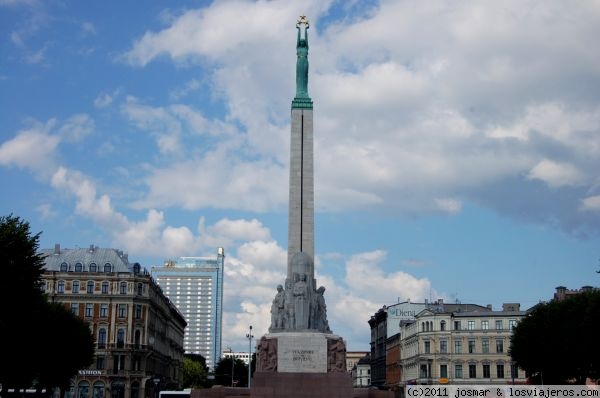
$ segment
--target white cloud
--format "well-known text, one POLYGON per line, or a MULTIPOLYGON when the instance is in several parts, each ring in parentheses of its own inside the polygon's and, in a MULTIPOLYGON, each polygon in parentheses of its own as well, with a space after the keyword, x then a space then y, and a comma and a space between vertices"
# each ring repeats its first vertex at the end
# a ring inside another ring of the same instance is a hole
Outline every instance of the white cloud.
POLYGON ((280 166, 264 160, 250 161, 245 161, 223 151, 208 152, 200 158, 172 164, 162 169, 153 170, 151 175, 145 179, 150 191, 148 197, 138 202, 136 206, 158 206, 177 205, 187 209, 195 209, 204 207, 223 208, 235 208, 256 211, 265 211, 280 207, 287 202, 287 188, 282 184, 274 184, 273 181, 286 181, 288 177, 287 170, 280 166), (214 187, 219 187, 217 195, 214 187), (179 192, 173 196, 172 192, 179 192))
POLYGON ((595 195, 597 196, 593 196, 587 197, 582 200, 581 207, 582 210, 589 211, 597 212, 600 211, 600 195, 595 195))
POLYGON ((439 209, 445 212, 453 214, 460 212, 462 205, 461 201, 457 199, 453 198, 435 198, 435 202, 439 209))
POLYGON ((81 29, 84 35, 96 35, 96 29, 93 23, 88 21, 84 21, 86 22, 81 23, 81 29))
POLYGON ((44 203, 36 207, 36 211, 40 213, 42 219, 45 220, 51 219, 55 218, 58 214, 58 213, 55 209, 54 211, 52 204, 48 203, 44 203))
POLYGON ((192 79, 184 84, 183 87, 171 90, 169 94, 170 99, 174 101, 178 101, 189 94, 198 90, 201 88, 202 84, 198 79, 192 79))
POLYGON ((528 179, 537 179, 542 181, 552 188, 557 188, 565 186, 572 186, 581 184, 583 181, 582 173, 573 166, 569 164, 556 162, 546 159, 544 159, 532 168, 528 175, 528 179))
MULTIPOLYGON (((30 52, 25 55, 24 60, 27 64, 39 64, 45 61, 47 48, 47 47, 45 46, 40 49, 34 52, 30 52)), ((17 42, 21 43, 21 39, 19 37, 18 39, 14 38, 17 42)))
POLYGON ((0 164, 7 166, 15 166, 45 175, 55 167, 55 152, 60 141, 60 136, 50 134, 50 132, 57 122, 54 118, 44 124, 36 123, 30 128, 25 130, 19 131, 13 139, 4 142, 0 147, 0 164))
POLYGON ((86 114, 77 114, 72 116, 65 120, 59 129, 59 132, 62 138, 63 138, 67 141, 74 142, 78 142, 82 140, 93 132, 95 125, 94 121, 86 114))
POLYGON ((94 101, 94 105, 95 107, 100 109, 109 106, 120 93, 120 89, 116 89, 118 90, 115 90, 111 93, 102 92, 98 94, 94 101))
MULTIPOLYGON (((158 56, 166 55, 177 61, 184 61, 196 56, 221 57, 235 51, 246 52, 250 41, 254 44, 262 42, 270 42, 279 38, 279 34, 286 21, 294 21, 301 12, 296 4, 288 3, 231 1, 214 3, 205 9, 188 11, 173 21, 171 26, 159 32, 147 32, 135 42, 132 49, 123 55, 123 59, 133 65, 144 66, 158 56), (242 17, 245 23, 239 22, 242 17)), ((306 1, 302 5, 302 9, 312 11, 314 15, 320 14, 319 10, 326 10, 329 2, 306 1)))

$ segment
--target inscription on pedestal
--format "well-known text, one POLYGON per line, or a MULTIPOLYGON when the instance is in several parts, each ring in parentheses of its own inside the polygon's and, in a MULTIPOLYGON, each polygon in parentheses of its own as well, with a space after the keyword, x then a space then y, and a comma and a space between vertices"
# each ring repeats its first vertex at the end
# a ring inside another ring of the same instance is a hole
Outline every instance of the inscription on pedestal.
POLYGON ((277 366, 278 372, 301 373, 327 373, 327 339, 323 334, 313 333, 287 333, 278 335, 278 343, 277 366))

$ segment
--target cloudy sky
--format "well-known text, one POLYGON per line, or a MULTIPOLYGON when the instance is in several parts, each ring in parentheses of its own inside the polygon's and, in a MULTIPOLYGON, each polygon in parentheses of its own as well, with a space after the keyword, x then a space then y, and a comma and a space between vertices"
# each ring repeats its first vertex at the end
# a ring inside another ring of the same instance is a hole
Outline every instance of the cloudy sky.
POLYGON ((34 232, 42 231, 41 246, 85 247, 91 244, 121 249, 148 268, 178 256, 215 255, 218 246, 226 248, 224 344, 243 350, 248 324, 260 335, 268 330, 270 304, 286 268, 290 102, 295 92, 295 23, 301 13, 310 17, 309 92, 314 102, 317 279, 325 287, 331 329, 347 339, 349 350, 368 350, 370 335, 367 320, 380 306, 406 300, 439 299, 500 306, 504 302, 520 302, 524 308, 551 297, 556 286, 600 285, 600 225, 600 1, 505 0, 501 1, 239 1, 116 1, 0 0, 0 204, 3 216, 12 213, 28 220, 34 232))

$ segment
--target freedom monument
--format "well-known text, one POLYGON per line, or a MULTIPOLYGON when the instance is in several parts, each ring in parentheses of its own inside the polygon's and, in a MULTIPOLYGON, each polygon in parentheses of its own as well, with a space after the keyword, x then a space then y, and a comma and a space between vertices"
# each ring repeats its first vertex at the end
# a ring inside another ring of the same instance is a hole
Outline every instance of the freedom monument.
POLYGON ((257 346, 257 366, 250 395, 257 398, 286 397, 352 397, 352 383, 350 375, 346 371, 346 345, 342 338, 332 333, 328 324, 323 285, 318 288, 314 273, 314 179, 313 156, 313 103, 308 94, 308 37, 309 21, 302 15, 296 24, 297 32, 296 94, 291 105, 291 124, 287 276, 283 285, 279 285, 271 309, 271 324, 268 334, 262 337, 257 346))

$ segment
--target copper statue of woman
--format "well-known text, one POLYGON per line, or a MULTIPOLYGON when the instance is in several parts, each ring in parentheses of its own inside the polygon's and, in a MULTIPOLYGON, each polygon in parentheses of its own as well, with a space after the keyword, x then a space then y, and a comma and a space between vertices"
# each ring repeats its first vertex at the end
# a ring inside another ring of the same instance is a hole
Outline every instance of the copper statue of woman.
POLYGON ((308 20, 302 16, 296 25, 298 31, 297 44, 297 54, 296 77, 296 98, 308 98, 308 91, 307 87, 308 83, 308 69, 309 65, 308 60, 308 31, 309 25, 308 20), (301 38, 301 25, 305 24, 305 29, 304 38, 301 38))

